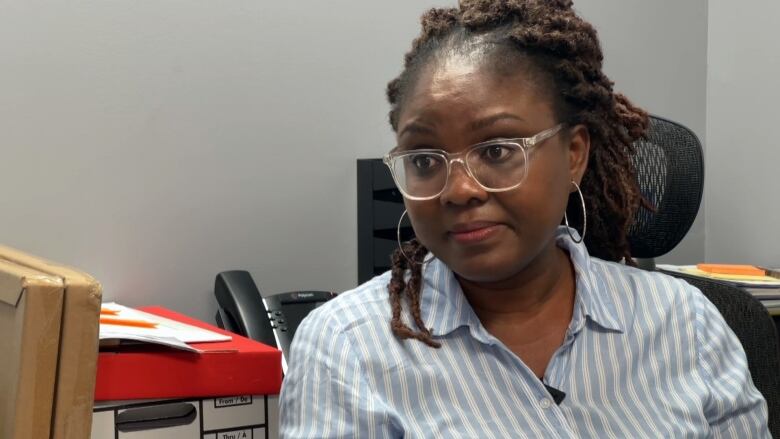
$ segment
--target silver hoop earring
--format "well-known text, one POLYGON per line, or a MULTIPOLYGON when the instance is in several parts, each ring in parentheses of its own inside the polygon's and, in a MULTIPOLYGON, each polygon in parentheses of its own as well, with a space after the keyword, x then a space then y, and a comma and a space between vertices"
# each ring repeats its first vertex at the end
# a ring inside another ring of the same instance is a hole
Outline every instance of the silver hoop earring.
POLYGON ((587 218, 586 207, 584 197, 577 183, 572 180, 571 183, 574 185, 581 200, 582 209, 583 213, 583 228, 581 236, 579 240, 575 239, 575 238, 571 232, 566 212, 564 212, 564 218, 567 232, 573 241, 578 244, 583 243, 587 228, 587 218))
POLYGON ((398 247, 401 253, 410 265, 424 265, 430 262, 434 258, 432 257, 421 262, 422 263, 414 261, 407 256, 403 249, 401 241, 401 234, 400 229, 403 219, 407 214, 406 208, 399 219, 397 227, 397 239, 398 247))

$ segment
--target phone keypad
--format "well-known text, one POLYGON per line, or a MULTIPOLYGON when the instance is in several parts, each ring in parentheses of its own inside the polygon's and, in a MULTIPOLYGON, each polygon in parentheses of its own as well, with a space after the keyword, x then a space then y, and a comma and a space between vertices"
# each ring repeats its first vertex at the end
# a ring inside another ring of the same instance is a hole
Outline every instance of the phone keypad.
POLYGON ((268 316, 272 329, 278 329, 282 332, 287 332, 287 328, 285 325, 285 321, 284 316, 282 312, 277 310, 268 310, 268 316))

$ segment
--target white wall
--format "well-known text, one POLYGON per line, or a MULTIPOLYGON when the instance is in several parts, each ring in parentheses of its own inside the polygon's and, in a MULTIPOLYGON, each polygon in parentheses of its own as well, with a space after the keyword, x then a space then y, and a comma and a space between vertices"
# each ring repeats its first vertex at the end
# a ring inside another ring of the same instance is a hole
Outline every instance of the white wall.
MULTIPOLYGON (((106 296, 129 305, 160 304, 210 321, 215 308, 211 290, 217 271, 239 268, 250 270, 264 293, 306 288, 344 290, 356 283, 356 215, 355 158, 381 156, 394 142, 386 121, 385 84, 400 70, 402 57, 418 30, 418 16, 433 3, 453 5, 455 1, 421 2, 417 0, 257 1, 77 1, 32 0, 12 2, 0 1, 0 242, 86 269, 103 282, 106 296)), ((702 43, 696 37, 704 28, 701 2, 625 2, 582 0, 576 6, 600 28, 607 56, 607 70, 621 90, 652 111, 677 119, 703 134, 702 43)), ((696 260, 703 241, 697 231, 687 251, 696 260)))
POLYGON ((780 90, 780 53, 778 31, 780 24, 780 2, 773 0, 751 0, 747 2, 733 2, 714 0, 709 3, 707 127, 708 149, 706 165, 706 260, 714 262, 729 262, 763 264, 780 266, 780 195, 780 141, 778 137, 780 90))

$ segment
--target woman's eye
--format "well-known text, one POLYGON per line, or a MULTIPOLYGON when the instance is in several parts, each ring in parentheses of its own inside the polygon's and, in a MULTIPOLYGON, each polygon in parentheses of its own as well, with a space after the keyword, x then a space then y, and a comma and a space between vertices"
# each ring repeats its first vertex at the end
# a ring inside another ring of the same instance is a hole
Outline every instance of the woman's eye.
POLYGON ((495 161, 499 161, 504 160, 508 158, 512 155, 513 151, 510 147, 505 145, 497 144, 488 146, 484 149, 482 155, 484 160, 495 161))
POLYGON ((422 154, 418 154, 413 156, 412 156, 411 160, 417 170, 422 171, 429 170, 433 168, 438 164, 438 160, 435 156, 422 154))

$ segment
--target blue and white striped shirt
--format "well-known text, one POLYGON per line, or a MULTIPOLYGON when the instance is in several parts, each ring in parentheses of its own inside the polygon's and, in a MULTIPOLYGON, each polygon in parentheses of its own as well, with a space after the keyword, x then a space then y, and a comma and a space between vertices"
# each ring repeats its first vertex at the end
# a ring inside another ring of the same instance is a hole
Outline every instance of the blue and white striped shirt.
POLYGON ((388 272, 316 309, 300 326, 294 340, 281 397, 281 436, 285 438, 342 437, 377 438, 415 437, 522 438, 574 437, 667 438, 698 437, 769 438, 766 403, 752 383, 742 346, 716 309, 697 289, 680 280, 589 257, 583 245, 576 245, 561 228, 556 242, 570 253, 576 273, 576 293, 573 317, 562 345, 551 358, 543 382, 567 393, 561 405, 556 405, 540 380, 513 352, 485 330, 467 301, 453 273, 440 260, 434 260, 424 268, 420 315, 443 347, 435 349, 415 340, 399 341, 390 330, 391 311, 387 292, 388 272))

